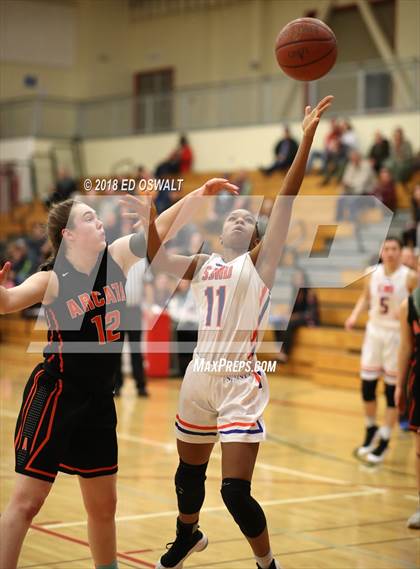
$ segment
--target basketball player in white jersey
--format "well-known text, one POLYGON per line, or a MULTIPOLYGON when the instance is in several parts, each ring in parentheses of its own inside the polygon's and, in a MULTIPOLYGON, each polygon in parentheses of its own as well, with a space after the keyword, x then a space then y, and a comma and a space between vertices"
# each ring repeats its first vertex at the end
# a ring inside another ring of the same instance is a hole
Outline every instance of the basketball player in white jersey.
POLYGON ((381 254, 382 263, 366 278, 363 292, 344 326, 349 330, 354 327, 359 316, 363 311, 369 308, 369 316, 361 356, 361 392, 364 405, 366 432, 363 444, 355 450, 355 455, 371 464, 377 464, 382 462, 388 449, 392 430, 397 420, 397 410, 395 406, 394 397, 397 373, 397 358, 400 339, 399 308, 402 303, 417 285, 417 274, 402 264, 401 254, 402 246, 398 238, 390 237, 385 240, 381 254), (376 417, 377 412, 376 387, 380 376, 384 378, 385 388, 386 408, 384 425, 378 429, 376 417))
MULTIPOLYGON (((148 257, 153 266, 191 281, 199 318, 199 328, 197 348, 183 380, 175 425, 180 462, 175 477, 175 484, 178 501, 177 537, 156 565, 157 569, 181 569, 184 561, 191 553, 205 549, 208 539, 198 528, 199 515, 204 499, 207 464, 215 442, 222 441, 222 498, 227 508, 251 546, 259 569, 280 569, 271 551, 265 515, 259 504, 251 495, 251 481, 260 441, 265 439, 265 428, 262 416, 269 399, 268 384, 265 374, 255 366, 256 354, 268 317, 271 289, 288 230, 293 200, 276 200, 264 238, 260 240, 255 218, 249 211, 242 209, 231 212, 224 223, 221 237, 222 255, 169 256, 161 244, 153 219, 143 201, 127 196, 124 200, 133 205, 148 230, 148 257)), ((324 98, 313 111, 307 106, 302 126, 304 134, 295 159, 284 180, 279 196, 296 196, 302 182, 312 141, 321 116, 332 103, 332 96, 324 98)))

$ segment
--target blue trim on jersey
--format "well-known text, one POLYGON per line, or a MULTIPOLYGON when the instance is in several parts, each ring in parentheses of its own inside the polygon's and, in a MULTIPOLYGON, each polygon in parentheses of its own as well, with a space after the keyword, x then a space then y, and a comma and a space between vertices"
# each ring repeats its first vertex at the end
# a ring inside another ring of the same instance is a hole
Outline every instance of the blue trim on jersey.
POLYGON ((269 305, 270 301, 270 296, 269 294, 260 313, 258 320, 258 324, 259 326, 265 313, 269 305))
POLYGON ((189 434, 203 436, 217 436, 217 431, 215 432, 202 432, 192 431, 184 428, 179 425, 178 422, 175 422, 175 425, 177 429, 186 434, 189 434))

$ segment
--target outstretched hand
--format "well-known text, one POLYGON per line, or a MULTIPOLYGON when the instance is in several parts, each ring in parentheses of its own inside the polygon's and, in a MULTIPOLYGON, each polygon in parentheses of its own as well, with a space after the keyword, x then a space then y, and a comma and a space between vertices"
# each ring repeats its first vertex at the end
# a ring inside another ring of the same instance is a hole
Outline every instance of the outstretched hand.
POLYGON ((121 216, 136 220, 136 222, 133 226, 133 230, 138 230, 139 227, 143 225, 146 230, 151 222, 155 220, 157 216, 157 212, 153 198, 152 193, 144 193, 139 196, 125 195, 120 199, 120 204, 126 208, 134 211, 124 211, 121 216))
POLYGON ((333 101, 334 97, 330 95, 323 98, 317 105, 313 110, 310 106, 306 106, 305 111, 305 115, 302 124, 302 128, 305 135, 313 137, 315 133, 316 129, 323 114, 331 105, 333 101))
POLYGON ((9 273, 12 265, 11 264, 8 260, 3 266, 1 270, 0 271, 0 286, 4 285, 7 282, 9 273))
POLYGON ((221 178, 212 178, 206 182, 199 188, 198 188, 197 192, 204 196, 209 196, 218 194, 222 190, 234 195, 239 195, 239 187, 231 183, 227 179, 221 178))

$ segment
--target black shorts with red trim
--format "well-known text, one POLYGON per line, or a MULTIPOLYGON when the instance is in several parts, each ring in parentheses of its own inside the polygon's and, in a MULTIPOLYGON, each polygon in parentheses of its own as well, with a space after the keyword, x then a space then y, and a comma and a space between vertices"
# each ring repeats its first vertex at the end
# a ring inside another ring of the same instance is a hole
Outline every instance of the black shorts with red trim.
POLYGON ((118 471, 118 451, 116 433, 117 420, 112 392, 82 392, 67 384, 64 379, 54 378, 46 373, 42 364, 38 364, 33 371, 26 385, 15 431, 15 470, 19 473, 50 482, 54 481, 58 471, 79 475, 87 478, 113 474, 118 471))
POLYGON ((420 373, 419 366, 413 366, 410 372, 408 380, 407 398, 408 418, 410 431, 420 432, 420 373))

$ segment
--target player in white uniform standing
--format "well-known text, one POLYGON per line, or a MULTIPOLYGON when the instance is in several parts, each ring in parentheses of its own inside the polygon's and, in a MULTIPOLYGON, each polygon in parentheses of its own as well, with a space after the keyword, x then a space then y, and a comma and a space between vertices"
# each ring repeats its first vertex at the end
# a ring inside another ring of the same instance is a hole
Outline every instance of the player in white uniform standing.
POLYGON ((397 373, 397 358, 400 339, 399 312, 400 305, 417 285, 417 274, 402 264, 401 253, 402 246, 398 238, 390 237, 385 240, 381 254, 382 262, 366 279, 364 289, 352 313, 345 323, 345 327, 349 330, 353 328, 359 316, 365 309, 369 308, 369 317, 362 349, 361 364, 361 392, 364 406, 366 429, 364 443, 355 450, 356 456, 365 460, 371 464, 381 463, 388 449, 392 430, 397 420, 397 411, 394 401, 394 396, 397 373), (376 391, 378 380, 382 376, 384 380, 386 405, 384 426, 378 428, 376 419, 377 411, 376 391))
MULTIPOLYGON (((183 380, 175 426, 180 460, 175 477, 175 484, 178 501, 177 537, 156 565, 157 569, 181 569, 184 561, 192 552, 203 550, 207 545, 207 538, 198 528, 198 521, 205 494, 206 467, 215 442, 220 439, 222 452, 222 480, 221 494, 227 508, 251 546, 259 569, 276 569, 280 568, 271 551, 265 515, 259 504, 251 495, 251 480, 260 442, 266 437, 262 415, 269 399, 268 386, 265 374, 253 366, 269 312, 270 292, 288 230, 293 200, 276 200, 264 238, 260 241, 255 218, 249 211, 242 209, 231 212, 224 223, 221 238, 223 249, 222 255, 169 256, 161 245, 153 220, 149 218, 149 208, 144 206, 148 198, 138 199, 128 196, 124 199, 132 204, 148 229, 148 256, 153 266, 191 281, 199 316, 199 331, 197 348, 183 380)), ((313 111, 307 106, 302 126, 304 134, 295 159, 284 180, 279 196, 296 196, 302 182, 311 145, 321 115, 331 105, 332 97, 325 97, 313 111)))

